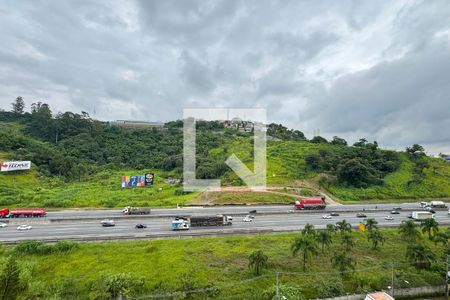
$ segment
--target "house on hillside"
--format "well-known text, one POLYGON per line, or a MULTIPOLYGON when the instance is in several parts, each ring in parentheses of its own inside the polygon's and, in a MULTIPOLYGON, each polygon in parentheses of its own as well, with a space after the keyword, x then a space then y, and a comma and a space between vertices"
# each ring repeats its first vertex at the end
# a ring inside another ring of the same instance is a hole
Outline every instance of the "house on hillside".
POLYGON ((374 293, 367 294, 364 300, 394 300, 394 298, 388 294, 384 292, 372 292, 374 293))

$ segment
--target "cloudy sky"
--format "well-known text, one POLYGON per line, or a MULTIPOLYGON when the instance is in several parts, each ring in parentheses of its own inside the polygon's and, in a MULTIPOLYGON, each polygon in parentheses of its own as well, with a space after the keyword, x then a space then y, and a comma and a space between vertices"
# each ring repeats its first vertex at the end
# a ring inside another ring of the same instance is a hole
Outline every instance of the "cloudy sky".
POLYGON ((269 120, 302 130, 309 138, 317 128, 324 137, 338 135, 353 141, 361 137, 377 141, 385 147, 400 148, 417 142, 425 145, 430 152, 450 151, 450 4, 447 0, 437 1, 268 1, 262 0, 162 1, 44 1, 6 0, 0 8, 0 107, 7 110, 15 96, 22 95, 28 105, 36 101, 48 102, 55 113, 63 111, 86 111, 100 120, 126 119, 164 121, 182 118, 183 108, 228 107, 267 108, 269 120))

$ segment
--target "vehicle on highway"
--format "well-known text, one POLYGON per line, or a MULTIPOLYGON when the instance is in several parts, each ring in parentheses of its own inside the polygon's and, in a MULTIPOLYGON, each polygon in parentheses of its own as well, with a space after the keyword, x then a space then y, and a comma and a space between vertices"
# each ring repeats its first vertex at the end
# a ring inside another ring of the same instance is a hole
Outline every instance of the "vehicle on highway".
POLYGON ((244 222, 252 222, 254 218, 254 216, 250 215, 246 215, 243 219, 244 222))
POLYGON ((393 210, 402 210, 402 208, 400 207, 393 207, 393 210))
POLYGON ((322 219, 332 219, 332 216, 329 214, 325 215, 322 215, 322 219))
POLYGON ((423 208, 447 208, 447 205, 442 201, 432 201, 430 202, 420 202, 420 206, 423 208))
POLYGON ((407 218, 412 219, 412 213, 408 213, 406 216, 407 218))
POLYGON ((8 226, 7 225, 6 223, 0 223, 0 228, 4 228, 8 226))
POLYGON ((123 214, 128 215, 144 215, 152 213, 150 208, 143 208, 127 206, 122 211, 123 214))
POLYGON ((413 212, 412 213, 412 219, 417 221, 426 220, 424 219, 434 218, 434 214, 429 211, 415 211, 413 212))
POLYGON ((17 230, 21 231, 26 230, 31 230, 32 228, 32 226, 30 225, 19 225, 17 228, 17 230))
POLYGON ((248 213, 251 215, 252 214, 256 214, 257 212, 257 210, 252 210, 248 213))
POLYGON ((435 210, 432 209, 432 207, 426 207, 426 209, 427 211, 432 213, 433 214, 437 213, 435 211, 435 210))
POLYGON ((29 217, 43 217, 47 214, 46 213, 45 209, 41 208, 34 208, 30 209, 26 208, 16 209, 10 210, 7 208, 3 208, 5 209, 0 209, 0 218, 8 218, 29 217))
POLYGON ((104 227, 111 227, 115 226, 115 224, 114 220, 109 219, 105 219, 101 221, 101 225, 104 227))
POLYGON ((450 215, 450 210, 449 208, 448 215, 450 215))
POLYGON ((399 214, 401 213, 397 210, 393 210, 389 213, 394 214, 399 214))
POLYGON ((180 217, 176 217, 174 221, 172 221, 172 230, 187 230, 191 227, 197 227, 220 226, 228 226, 232 225, 232 216, 219 214, 220 215, 206 216, 202 216, 180 217))
POLYGON ((147 228, 147 226, 143 224, 138 224, 134 227, 137 229, 143 229, 147 228))
POLYGON ((364 218, 368 216, 367 215, 363 213, 357 213, 356 217, 360 218, 364 218))
POLYGON ((390 221, 393 220, 395 219, 391 216, 389 215, 385 217, 385 221, 386 220, 390 221))
POLYGON ((303 198, 299 201, 295 201, 295 208, 299 210, 320 210, 325 209, 326 206, 325 201, 325 197, 311 197, 309 198, 303 198))
POLYGON ((331 212, 330 215, 331 216, 339 216, 339 213, 335 212, 331 212))

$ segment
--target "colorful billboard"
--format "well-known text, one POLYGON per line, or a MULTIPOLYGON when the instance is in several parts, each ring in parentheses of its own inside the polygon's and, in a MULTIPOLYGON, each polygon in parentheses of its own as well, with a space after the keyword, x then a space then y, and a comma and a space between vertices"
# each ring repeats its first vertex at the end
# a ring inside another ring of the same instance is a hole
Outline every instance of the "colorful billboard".
POLYGON ((27 170, 31 168, 31 161, 14 161, 10 162, 5 162, 1 163, 1 171, 3 172, 12 171, 23 170, 27 170))
POLYGON ((122 182, 121 184, 122 188, 135 187, 149 187, 153 186, 154 173, 146 173, 145 175, 127 176, 122 176, 122 182))

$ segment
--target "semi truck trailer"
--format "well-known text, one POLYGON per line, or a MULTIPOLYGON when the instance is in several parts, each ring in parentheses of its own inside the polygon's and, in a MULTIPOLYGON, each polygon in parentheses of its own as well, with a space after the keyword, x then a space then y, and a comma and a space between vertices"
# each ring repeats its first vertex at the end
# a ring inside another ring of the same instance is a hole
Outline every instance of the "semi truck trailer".
POLYGON ((325 201, 325 197, 311 197, 309 198, 303 198, 299 201, 295 201, 295 208, 299 210, 320 210, 325 209, 326 206, 325 201))
POLYGON ((123 214, 126 215, 146 215, 151 213, 151 209, 149 208, 145 208, 126 206, 122 211, 123 214))
POLYGON ((434 214, 430 212, 426 211, 415 211, 411 213, 411 216, 413 220, 419 221, 431 218, 434 218, 434 214))
POLYGON ((23 208, 10 210, 7 208, 5 208, 0 210, 0 218, 8 218, 29 217, 42 217, 46 216, 46 212, 45 209, 41 208, 23 208))
POLYGON ((232 217, 227 215, 217 215, 213 216, 201 216, 181 217, 177 217, 172 223, 172 230, 187 230, 191 227, 198 227, 221 226, 228 226, 232 225, 232 217))

